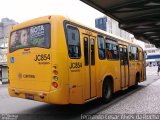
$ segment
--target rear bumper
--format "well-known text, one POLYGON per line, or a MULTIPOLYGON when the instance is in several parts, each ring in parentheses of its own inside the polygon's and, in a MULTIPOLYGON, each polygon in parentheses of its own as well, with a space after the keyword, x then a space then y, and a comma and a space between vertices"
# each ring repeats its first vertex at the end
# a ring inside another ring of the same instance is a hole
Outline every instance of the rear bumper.
POLYGON ((26 96, 27 95, 32 95, 33 97, 33 99, 32 100, 44 102, 54 104, 69 104, 69 90, 67 91, 66 89, 65 91, 62 89, 57 89, 52 91, 46 92, 41 91, 27 90, 14 88, 9 86, 8 89, 10 96, 15 97, 27 99, 26 96))

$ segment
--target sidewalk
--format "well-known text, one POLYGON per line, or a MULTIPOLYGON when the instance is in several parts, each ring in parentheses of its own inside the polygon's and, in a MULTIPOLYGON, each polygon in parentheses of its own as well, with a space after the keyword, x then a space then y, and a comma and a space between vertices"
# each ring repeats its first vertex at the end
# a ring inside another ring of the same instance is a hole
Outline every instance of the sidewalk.
POLYGON ((115 104, 103 111, 98 113, 99 114, 160 114, 160 79, 157 80, 157 81, 153 83, 148 86, 147 86, 126 98, 119 102, 115 104))
POLYGON ((153 75, 157 76, 158 74, 157 75, 158 66, 153 66, 151 67, 147 66, 146 69, 146 75, 148 76, 152 75, 153 77, 153 75))
POLYGON ((0 84, 0 88, 3 87, 7 87, 8 85, 8 83, 2 83, 4 84, 0 84))

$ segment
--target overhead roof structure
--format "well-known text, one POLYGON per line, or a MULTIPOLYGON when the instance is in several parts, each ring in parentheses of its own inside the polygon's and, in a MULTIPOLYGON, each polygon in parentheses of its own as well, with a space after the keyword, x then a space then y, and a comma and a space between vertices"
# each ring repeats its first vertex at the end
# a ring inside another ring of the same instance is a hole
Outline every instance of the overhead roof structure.
POLYGON ((127 31, 131 33, 135 36, 135 38, 145 42, 149 42, 159 48, 160 48, 160 0, 81 0, 81 1, 98 10, 108 16, 118 21, 119 23, 119 27, 122 29, 127 31))

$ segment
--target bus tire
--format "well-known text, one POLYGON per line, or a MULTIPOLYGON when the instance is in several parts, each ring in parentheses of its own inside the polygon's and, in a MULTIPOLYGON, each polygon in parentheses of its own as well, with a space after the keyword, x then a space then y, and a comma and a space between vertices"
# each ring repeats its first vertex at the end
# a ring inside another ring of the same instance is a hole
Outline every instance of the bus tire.
POLYGON ((138 83, 140 80, 140 76, 138 72, 136 75, 136 78, 135 87, 138 87, 138 83))
POLYGON ((103 103, 108 103, 112 98, 113 92, 113 88, 112 83, 110 79, 105 79, 107 80, 104 80, 102 88, 102 99, 103 103))

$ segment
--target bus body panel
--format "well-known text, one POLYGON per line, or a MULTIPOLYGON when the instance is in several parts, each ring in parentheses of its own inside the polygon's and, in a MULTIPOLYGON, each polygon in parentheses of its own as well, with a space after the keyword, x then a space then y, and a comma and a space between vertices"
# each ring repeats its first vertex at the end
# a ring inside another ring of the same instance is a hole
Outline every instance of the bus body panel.
POLYGON ((70 103, 69 99, 70 97, 69 90, 70 92, 69 83, 69 72, 68 67, 69 69, 68 57, 68 53, 67 49, 65 33, 64 28, 64 19, 62 16, 56 17, 57 16, 52 16, 52 32, 51 37, 52 35, 51 42, 51 51, 53 52, 52 66, 52 85, 50 85, 51 89, 50 87, 49 102, 49 103, 56 104, 68 104, 70 103), (58 87, 56 89, 53 85, 53 81, 54 82, 58 83, 58 87), (53 76, 57 76, 58 77, 58 80, 54 80, 53 76), (54 72, 55 69, 58 73, 57 75, 54 72))
POLYGON ((20 89, 32 90, 43 91, 48 91, 50 90, 51 78, 51 61, 52 60, 48 59, 44 61, 41 61, 42 56, 49 56, 51 59, 51 54, 49 50, 41 50, 44 52, 37 52, 36 47, 33 51, 33 49, 28 52, 23 52, 17 51, 20 53, 14 54, 10 54, 10 62, 11 62, 11 59, 14 59, 14 62, 10 64, 9 69, 11 71, 9 77, 10 80, 12 80, 10 84, 12 85, 12 87, 20 89))
MULTIPOLYGON (((29 50, 25 51, 25 49, 20 49, 15 52, 9 54, 8 56, 8 60, 9 62, 11 58, 14 58, 14 63, 9 63, 9 78, 10 82, 9 87, 9 92, 11 96, 26 98, 26 94, 29 94, 34 96, 34 100, 36 100, 50 103, 61 104, 69 104, 69 91, 68 74, 64 74, 64 73, 68 73, 68 65, 67 54, 66 45, 65 34, 61 35, 62 31, 64 34, 63 21, 63 17, 59 17, 57 18, 52 16, 52 17, 49 21, 48 19, 47 21, 48 17, 43 18, 38 21, 40 22, 37 22, 37 20, 30 22, 26 22, 24 26, 23 24, 22 27, 32 26, 33 25, 47 23, 51 23, 51 47, 50 49, 38 48, 29 48, 29 50), (50 56, 50 60, 40 60, 42 56, 40 55, 47 55, 49 54, 50 56), (19 80, 18 76, 19 73, 23 75, 19 75, 19 76, 28 75, 29 77, 33 77, 34 74, 34 79, 32 78, 28 79, 26 78, 19 78, 22 80, 19 80), (54 70, 58 71, 58 81, 54 81, 53 76, 54 78, 54 70), (53 88, 53 82, 57 82, 58 84, 58 89, 53 88), (44 94, 45 98, 40 98, 40 97, 43 93, 44 94), (38 60, 36 60, 36 56, 38 56, 38 60), (16 93, 18 90, 18 94, 16 93), (55 40, 60 39, 57 41, 55 40)), ((22 28, 21 27, 17 26, 13 29, 20 29, 22 28)))

